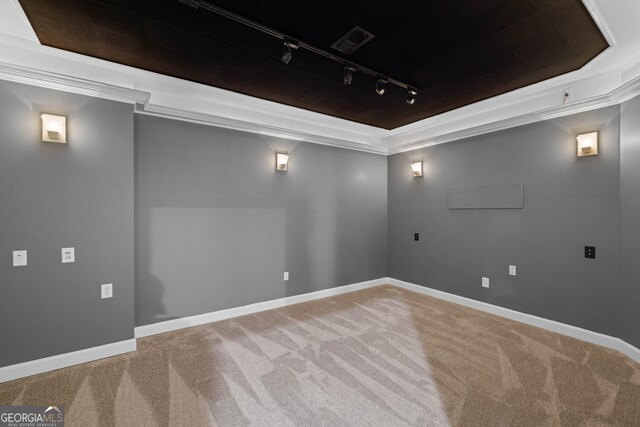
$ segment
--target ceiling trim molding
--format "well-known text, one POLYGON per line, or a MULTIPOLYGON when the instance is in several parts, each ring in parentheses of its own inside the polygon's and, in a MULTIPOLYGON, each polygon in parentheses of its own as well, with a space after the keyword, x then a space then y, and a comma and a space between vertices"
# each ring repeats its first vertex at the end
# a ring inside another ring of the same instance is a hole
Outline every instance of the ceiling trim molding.
POLYGON ((605 20, 601 18, 603 16, 601 12, 597 6, 594 0, 581 0, 587 9, 590 14, 592 18, 611 47, 617 45, 617 42, 613 34, 605 20))
POLYGON ((534 112, 490 123, 430 137, 417 139, 413 141, 389 148, 388 155, 401 153, 463 139, 482 135, 515 127, 588 111, 613 105, 620 104, 640 95, 640 75, 608 93, 565 105, 551 107, 534 112))
POLYGON ((0 79, 10 81, 52 89, 112 100, 132 104, 144 104, 148 102, 150 98, 149 93, 133 89, 94 81, 55 73, 42 71, 37 69, 8 63, 4 62, 0 62, 0 79))
POLYGON ((21 23, 22 33, 17 36, 22 37, 31 41, 39 43, 39 40, 36 33, 31 24, 26 14, 22 8, 18 0, 9 0, 7 2, 14 11, 18 21, 21 23))
POLYGON ((610 92, 609 96, 616 103, 622 103, 627 101, 640 95, 640 76, 637 76, 626 83, 617 88, 610 92))
POLYGON ((150 103, 151 93, 144 91, 36 69, 4 62, 0 62, 0 79, 132 104, 137 114, 144 114, 257 134, 267 137, 274 137, 366 152, 381 155, 391 155, 503 130, 523 125, 619 104, 640 95, 640 75, 606 94, 589 98, 565 105, 556 106, 509 118, 456 131, 418 138, 404 143, 387 147, 382 145, 383 138, 391 134, 391 130, 382 132, 380 137, 370 137, 371 143, 366 143, 345 139, 340 139, 283 127, 249 121, 150 103))
POLYGON ((31 34, 35 34, 17 0, 0 1, 0 21, 20 22, 25 31, 18 31, 20 25, 7 26, 14 32, 3 33, 0 27, 0 79, 132 104, 137 114, 145 114, 275 137, 385 155, 408 151, 621 103, 640 95, 640 60, 630 40, 636 40, 640 31, 622 31, 624 25, 631 25, 632 11, 640 11, 634 0, 625 0, 626 7, 608 6, 607 0, 581 0, 611 47, 580 70, 529 86, 389 131, 216 88, 206 86, 42 45, 31 34), (565 105, 556 105, 563 88, 571 88, 576 100, 565 105), (636 78, 621 85, 628 75, 636 78))
POLYGON ((365 144, 304 132, 297 131, 281 127, 255 123, 240 120, 175 108, 150 104, 137 104, 135 112, 138 114, 148 115, 216 127, 252 133, 269 137, 282 138, 302 142, 306 142, 329 146, 354 150, 382 155, 388 155, 388 150, 384 147, 365 144))
POLYGON ((361 151, 370 153, 386 155, 388 150, 380 144, 382 138, 370 136, 371 143, 362 143, 354 140, 342 139, 265 124, 182 109, 159 105, 150 104, 151 93, 139 90, 41 70, 29 67, 4 62, 0 62, 0 80, 4 80, 105 99, 136 105, 135 112, 141 114, 145 114, 247 132, 273 137, 283 138, 295 141, 306 142, 361 151))

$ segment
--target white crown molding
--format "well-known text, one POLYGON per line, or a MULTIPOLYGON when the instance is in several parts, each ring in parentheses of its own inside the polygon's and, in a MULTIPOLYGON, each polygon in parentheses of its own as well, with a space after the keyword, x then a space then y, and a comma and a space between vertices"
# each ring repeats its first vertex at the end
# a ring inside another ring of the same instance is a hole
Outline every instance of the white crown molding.
POLYGON ((4 0, 4 7, 9 9, 4 11, 9 13, 0 13, 0 32, 10 33, 14 36, 28 40, 32 42, 39 43, 38 38, 27 17, 18 0, 4 0))
POLYGON ((135 339, 126 340, 118 342, 48 357, 4 367, 0 367, 0 383, 55 370, 122 354, 134 351, 136 351, 137 343, 135 339))
POLYGON ((0 62, 0 79, 10 81, 63 91, 122 102, 133 104, 140 103, 144 104, 148 102, 150 94, 145 92, 119 86, 94 81, 76 77, 49 72, 4 62, 0 62))
POLYGON ((394 154, 457 140, 620 103, 639 94, 640 56, 636 54, 640 32, 632 18, 640 12, 637 0, 622 0, 612 6, 604 0, 582 0, 611 46, 582 69, 389 131, 224 90, 178 79, 62 50, 40 45, 17 0, 0 1, 0 23, 7 23, 0 30, 0 79, 7 80, 134 104, 138 113, 226 128, 268 136, 313 143, 384 155, 394 154), (558 105, 563 88, 572 88, 572 98, 567 105, 558 105))
MULTIPOLYGON (((419 135, 429 130, 414 132, 412 140, 387 147, 372 142, 364 143, 352 136, 348 139, 341 139, 310 132, 305 132, 285 127, 264 124, 195 111, 150 103, 151 96, 149 92, 31 68, 0 61, 0 79, 6 80, 128 103, 136 104, 136 113, 156 116, 231 129, 304 142, 308 142, 378 154, 395 154, 489 133, 527 124, 591 110, 621 103, 640 95, 640 75, 606 94, 563 105, 551 107, 525 114, 476 126, 470 126, 454 132, 440 133, 424 138, 419 135)), ((411 132, 408 131, 394 134, 395 139, 411 132)))
POLYGON ((608 95, 613 103, 620 104, 636 97, 640 95, 640 75, 639 75, 620 86, 612 91, 608 95))
POLYGON ((282 127, 260 124, 232 118, 224 117, 181 109, 150 104, 143 105, 139 103, 136 108, 136 113, 166 118, 180 120, 200 124, 253 133, 261 135, 292 140, 302 142, 306 142, 360 151, 376 154, 387 155, 387 149, 381 146, 372 145, 305 132, 290 129, 282 127))
POLYGON ((588 111, 622 103, 640 95, 640 75, 606 94, 563 105, 550 107, 533 112, 477 126, 468 127, 464 129, 448 133, 444 133, 424 138, 418 137, 414 140, 390 147, 388 151, 389 155, 410 151, 481 135, 541 121, 547 120, 588 111))
POLYGON ((594 21, 610 46, 614 47, 617 43, 616 39, 613 34, 606 21, 602 18, 603 14, 601 12, 599 8, 594 0, 582 0, 585 6, 594 20, 594 21))
MULTIPOLYGON (((451 132, 434 132, 426 137, 421 136, 432 132, 428 129, 398 132, 380 130, 377 135, 387 135, 390 140, 405 140, 386 147, 380 142, 383 138, 375 135, 350 134, 343 139, 281 126, 260 123, 164 105, 158 105, 150 102, 152 96, 149 92, 62 74, 50 72, 4 62, 0 62, 0 79, 128 103, 136 105, 136 113, 156 116, 281 138, 302 142, 307 142, 377 154, 388 155, 405 152, 498 131, 532 123, 587 111, 621 103, 640 95, 640 75, 604 94, 563 105, 550 107, 508 118, 474 126, 464 126, 464 122, 472 122, 477 116, 471 115, 463 121, 462 129, 451 132), (406 141, 408 134, 412 138, 406 141)), ((322 127, 315 128, 321 131, 322 127)))

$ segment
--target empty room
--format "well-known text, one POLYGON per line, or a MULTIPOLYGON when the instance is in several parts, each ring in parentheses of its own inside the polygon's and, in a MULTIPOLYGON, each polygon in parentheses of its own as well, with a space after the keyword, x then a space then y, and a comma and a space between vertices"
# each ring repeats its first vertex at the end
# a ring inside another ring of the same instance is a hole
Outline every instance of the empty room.
POLYGON ((0 427, 155 426, 640 426, 640 14, 638 0, 401 0, 396 2, 259 0, 1 0, 0 5, 0 427))

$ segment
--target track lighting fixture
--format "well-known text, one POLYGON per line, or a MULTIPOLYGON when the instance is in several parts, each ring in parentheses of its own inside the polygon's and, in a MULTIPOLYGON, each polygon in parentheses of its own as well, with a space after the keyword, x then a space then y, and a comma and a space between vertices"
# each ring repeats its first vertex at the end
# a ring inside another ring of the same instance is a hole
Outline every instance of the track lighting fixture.
POLYGON ((416 99, 415 97, 417 94, 417 90, 413 89, 414 88, 409 88, 408 90, 408 94, 407 101, 406 99, 407 104, 412 105, 414 104, 416 99))
POLYGON ((292 58, 292 49, 296 49, 298 48, 298 44, 294 42, 286 40, 285 39, 283 46, 283 51, 281 59, 283 63, 288 64, 292 58))
POLYGON ((284 43, 283 47, 283 51, 281 59, 283 63, 288 64, 292 57, 292 53, 290 47, 286 44, 288 43, 284 43))
MULTIPOLYGON (((344 66, 343 83, 347 86, 351 85, 354 71, 357 71, 377 78, 376 86, 376 92, 382 96, 385 92, 385 86, 389 83, 409 91, 409 96, 406 103, 413 104, 415 101, 415 97, 417 90, 412 88, 406 83, 344 58, 337 55, 333 52, 325 50, 319 47, 301 40, 298 40, 284 33, 224 9, 205 0, 176 0, 179 2, 194 8, 208 11, 219 15, 283 41, 283 49, 281 59, 283 63, 287 64, 291 61, 293 54, 293 50, 300 48, 339 63, 344 66)), ((337 49, 343 52, 345 50, 337 49)))
POLYGON ((352 82, 353 74, 354 70, 355 72, 357 70, 352 67, 346 66, 344 69, 343 78, 343 82, 345 86, 350 86, 352 82))
POLYGON ((385 87, 388 81, 382 78, 378 78, 378 79, 375 86, 376 90, 376 91, 379 95, 383 95, 385 92, 385 87))

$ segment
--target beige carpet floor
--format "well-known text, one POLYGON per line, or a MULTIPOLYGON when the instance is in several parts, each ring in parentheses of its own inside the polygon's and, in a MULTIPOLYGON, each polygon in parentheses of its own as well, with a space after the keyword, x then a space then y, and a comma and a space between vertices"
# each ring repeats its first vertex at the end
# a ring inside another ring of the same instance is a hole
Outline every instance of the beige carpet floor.
POLYGON ((140 339, 137 352, 0 384, 0 405, 32 404, 65 406, 67 426, 201 426, 210 425, 233 426, 257 425, 276 426, 388 426, 407 425, 502 426, 602 426, 607 425, 640 426, 640 365, 611 350, 388 285, 140 339))

